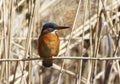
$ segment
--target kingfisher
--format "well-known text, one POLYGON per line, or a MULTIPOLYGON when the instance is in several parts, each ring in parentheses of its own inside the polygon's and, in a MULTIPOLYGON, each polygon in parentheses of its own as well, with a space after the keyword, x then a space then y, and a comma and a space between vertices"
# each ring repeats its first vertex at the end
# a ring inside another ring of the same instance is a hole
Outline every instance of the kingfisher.
POLYGON ((40 35, 38 41, 38 54, 39 54, 42 59, 43 57, 42 65, 46 67, 51 67, 53 65, 53 61, 52 57, 57 56, 59 52, 60 41, 59 37, 56 32, 58 30, 70 28, 71 27, 62 26, 58 26, 58 25, 54 23, 49 22, 45 24, 44 24, 40 35))

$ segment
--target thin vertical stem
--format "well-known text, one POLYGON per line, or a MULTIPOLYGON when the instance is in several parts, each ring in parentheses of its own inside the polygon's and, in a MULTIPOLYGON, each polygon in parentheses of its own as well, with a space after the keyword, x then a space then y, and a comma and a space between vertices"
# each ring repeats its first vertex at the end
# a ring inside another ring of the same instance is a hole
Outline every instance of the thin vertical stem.
MULTIPOLYGON (((92 43, 93 45, 92 40, 92 31, 91 22, 89 21, 90 33, 90 57, 94 56, 93 55, 93 46, 92 43)), ((92 71, 92 61, 90 60, 88 60, 89 67, 88 70, 89 70, 87 80, 87 84, 90 84, 90 80, 92 71)), ((89 11, 89 18, 90 20, 91 14, 91 1, 90 0, 88 1, 89 11)))
MULTIPOLYGON (((28 56, 28 52, 30 49, 30 45, 31 47, 30 42, 31 44, 31 38, 33 27, 34 18, 34 14, 35 4, 33 8, 32 7, 32 1, 29 1, 29 6, 28 11, 30 14, 30 19, 28 21, 28 31, 26 43, 25 48, 25 56, 24 57, 28 56)), ((25 64, 27 63, 23 62, 24 66, 23 64, 22 76, 24 75, 23 72, 24 72, 25 64)), ((31 72, 30 68, 31 70, 30 66, 31 68, 31 62, 29 66, 30 69, 28 70, 30 70, 29 73, 31 72)), ((30 81, 32 80, 28 80, 29 84, 32 82, 30 81)), ((29 75, 29 79, 30 79, 30 73, 29 75)), ((21 81, 22 83, 22 79, 21 77, 21 81)))
MULTIPOLYGON (((87 10, 88 0, 85 2, 84 3, 84 9, 82 9, 86 11, 84 11, 83 22, 82 35, 82 49, 81 50, 83 56, 84 43, 84 38, 85 32, 84 34, 85 23, 87 16, 87 10)), ((83 60, 80 60, 80 69, 79 73, 78 84, 82 84, 81 83, 82 73, 81 75, 82 71, 83 60)))

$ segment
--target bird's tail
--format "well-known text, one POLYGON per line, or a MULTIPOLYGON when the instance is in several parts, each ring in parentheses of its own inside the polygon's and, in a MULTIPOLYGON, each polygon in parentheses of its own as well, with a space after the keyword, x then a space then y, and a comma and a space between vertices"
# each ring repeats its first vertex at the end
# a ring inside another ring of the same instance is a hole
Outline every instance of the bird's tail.
POLYGON ((42 65, 46 67, 51 67, 53 65, 53 61, 51 57, 50 59, 43 59, 42 65))

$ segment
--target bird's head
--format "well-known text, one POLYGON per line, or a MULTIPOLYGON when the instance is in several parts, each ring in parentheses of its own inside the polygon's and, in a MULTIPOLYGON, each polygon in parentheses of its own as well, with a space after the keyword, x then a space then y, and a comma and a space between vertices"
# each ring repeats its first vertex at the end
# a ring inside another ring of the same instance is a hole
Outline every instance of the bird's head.
POLYGON ((42 33, 47 33, 52 32, 56 30, 58 30, 70 28, 71 27, 61 26, 56 25, 58 24, 53 23, 49 23, 51 22, 44 24, 43 26, 42 33))

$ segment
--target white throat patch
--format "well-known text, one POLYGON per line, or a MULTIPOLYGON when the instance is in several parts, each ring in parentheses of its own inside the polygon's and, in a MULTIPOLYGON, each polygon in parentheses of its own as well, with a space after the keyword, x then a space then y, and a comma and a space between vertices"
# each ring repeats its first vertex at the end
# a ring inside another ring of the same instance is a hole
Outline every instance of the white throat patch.
POLYGON ((50 33, 54 34, 56 33, 56 30, 55 30, 50 33))

